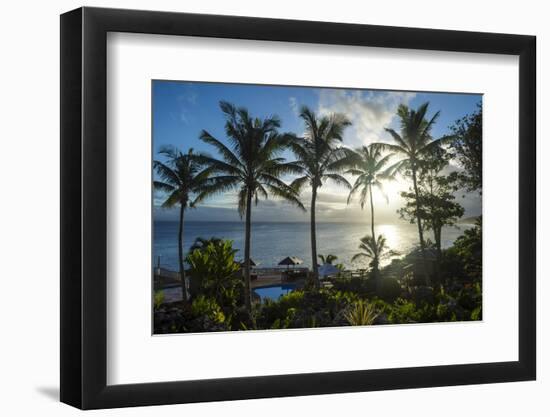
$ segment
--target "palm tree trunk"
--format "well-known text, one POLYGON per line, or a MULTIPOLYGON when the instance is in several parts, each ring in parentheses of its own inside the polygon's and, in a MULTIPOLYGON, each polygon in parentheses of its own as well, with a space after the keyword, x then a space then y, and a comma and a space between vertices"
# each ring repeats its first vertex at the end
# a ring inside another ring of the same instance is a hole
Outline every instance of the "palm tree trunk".
POLYGON ((245 232, 245 249, 244 270, 245 274, 244 278, 245 284, 245 305, 250 315, 252 311, 251 304, 251 290, 250 267, 250 254, 251 232, 251 214, 252 194, 250 190, 248 190, 247 193, 246 209, 245 232))
POLYGON ((415 195, 417 224, 418 228, 422 259, 423 263, 423 269, 427 286, 430 286, 431 283, 427 269, 427 262, 425 250, 425 244, 422 227, 420 213, 420 209, 419 194, 417 182, 416 172, 416 168, 413 164, 412 171, 413 184, 415 195))
POLYGON ((315 286, 318 286, 318 272, 317 259, 316 236, 316 205, 317 187, 314 185, 312 188, 312 193, 310 213, 311 217, 311 222, 310 226, 311 232, 311 241, 312 261, 313 277, 315 286))
POLYGON ((437 257, 436 262, 436 269, 435 273, 436 281, 436 285, 441 284, 441 262, 442 258, 441 241, 441 232, 442 228, 434 221, 434 237, 436 248, 436 253, 437 257))
POLYGON ((185 271, 183 258, 184 232, 184 219, 185 203, 181 201, 180 208, 179 222, 178 241, 178 251, 179 269, 181 282, 182 294, 182 301, 185 305, 188 300, 188 295, 187 291, 185 271))
POLYGON ((374 225, 374 207, 373 202, 372 187, 370 184, 369 187, 370 200, 371 214, 371 228, 372 236, 375 243, 376 241, 374 225))
MULTIPOLYGON (((371 228, 372 238, 375 245, 376 245, 376 241, 374 225, 374 210, 372 190, 372 185, 369 185, 370 209, 371 207, 371 228)), ((377 261, 373 269, 377 292, 379 293, 381 289, 380 275, 379 270, 379 260, 377 261)), ((376 256, 379 256, 378 252, 376 256)))

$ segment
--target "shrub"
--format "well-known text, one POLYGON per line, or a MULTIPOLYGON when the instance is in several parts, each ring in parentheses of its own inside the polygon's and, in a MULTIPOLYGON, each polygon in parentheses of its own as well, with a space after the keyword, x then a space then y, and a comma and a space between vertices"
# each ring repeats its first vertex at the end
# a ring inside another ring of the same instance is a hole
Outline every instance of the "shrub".
POLYGON ((401 286, 398 281, 394 278, 383 278, 380 282, 380 289, 378 295, 383 300, 392 302, 396 299, 401 296, 402 290, 401 286))
POLYGON ((156 290, 154 294, 154 310, 158 310, 164 302, 165 298, 164 292, 161 290, 156 290))
POLYGON ((191 311, 193 315, 199 318, 203 317, 207 318, 211 320, 215 323, 223 323, 225 320, 225 315, 221 310, 219 306, 214 299, 209 299, 201 295, 193 300, 191 307, 191 311))
POLYGON ((353 326, 372 325, 377 317, 378 315, 373 305, 369 304, 362 300, 361 300, 351 305, 348 309, 344 314, 345 317, 349 324, 353 326))
POLYGON ((332 280, 334 290, 344 292, 354 293, 365 297, 370 295, 374 295, 376 290, 376 284, 375 280, 371 277, 366 278, 356 277, 347 278, 343 277, 337 277, 332 280))
POLYGON ((234 259, 235 251, 232 246, 232 241, 215 240, 211 240, 204 246, 188 254, 186 261, 190 266, 189 272, 191 284, 190 288, 192 300, 200 295, 213 300, 222 308, 224 315, 228 317, 230 322, 232 317, 236 314, 236 310, 241 302, 243 295, 243 287, 242 278, 236 273, 240 270, 240 266, 234 259))

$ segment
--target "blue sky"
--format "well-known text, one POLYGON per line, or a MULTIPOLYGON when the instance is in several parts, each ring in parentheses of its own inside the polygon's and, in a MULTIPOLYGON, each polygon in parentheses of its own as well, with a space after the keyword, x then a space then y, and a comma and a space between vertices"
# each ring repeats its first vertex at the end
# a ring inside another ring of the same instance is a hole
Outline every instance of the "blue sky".
MULTIPOLYGON (((392 142, 384 127, 398 128, 395 112, 399 104, 404 103, 414 108, 425 102, 430 102, 429 116, 440 109, 440 117, 432 132, 435 138, 448 133, 448 128, 455 120, 473 112, 482 95, 323 88, 167 81, 153 81, 153 142, 154 158, 162 159, 156 153, 162 145, 174 145, 185 151, 190 148, 206 152, 213 153, 213 149, 198 139, 202 128, 224 142, 224 117, 219 108, 219 100, 226 100, 238 106, 246 106, 253 116, 263 117, 277 115, 282 121, 281 130, 301 134, 305 128, 298 114, 300 106, 306 105, 320 114, 339 112, 346 114, 353 123, 344 134, 344 145, 352 148, 375 141, 392 142)), ((320 221, 361 221, 368 216, 358 208, 358 204, 346 206, 347 191, 327 183, 321 190, 318 207, 320 221)), ((202 207, 188 213, 189 220, 240 220, 235 207, 236 197, 232 192, 210 199, 202 207)), ((280 201, 270 200, 261 204, 253 212, 255 221, 279 220, 308 221, 306 215, 280 201)), ((377 200, 377 216, 383 222, 392 222, 397 220, 396 210, 401 203, 399 192, 409 188, 408 181, 401 179, 387 185, 386 191, 390 199, 389 205, 382 197, 377 200)), ((466 215, 476 215, 481 213, 481 202, 478 196, 467 196, 460 201, 466 207, 466 215)), ((155 218, 168 219, 175 217, 174 211, 155 208, 155 218)), ((155 206, 159 206, 163 194, 155 193, 155 206)), ((303 195, 304 204, 309 200, 307 190, 303 195)), ((289 153, 284 156, 290 160, 294 157, 289 153)))

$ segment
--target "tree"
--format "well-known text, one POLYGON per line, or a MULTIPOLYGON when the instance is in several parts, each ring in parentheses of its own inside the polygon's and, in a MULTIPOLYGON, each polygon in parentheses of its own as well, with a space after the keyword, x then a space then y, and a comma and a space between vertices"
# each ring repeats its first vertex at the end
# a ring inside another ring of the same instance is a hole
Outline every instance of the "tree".
POLYGON ((279 156, 289 145, 289 136, 279 134, 280 121, 276 116, 263 119, 251 117, 247 109, 236 106, 221 100, 220 107, 226 118, 225 130, 228 146, 203 129, 200 135, 201 140, 215 148, 222 158, 203 157, 203 160, 216 175, 210 178, 206 187, 198 197, 199 201, 212 195, 238 189, 238 211, 240 216, 245 218, 244 278, 245 284, 245 304, 250 315, 251 313, 250 272, 251 214, 253 201, 256 205, 260 198, 268 198, 269 194, 287 201, 305 211, 303 204, 299 201, 297 192, 280 178, 284 175, 299 173, 301 168, 296 164, 285 160, 279 156))
POLYGON ((480 283, 482 278, 482 255, 483 251, 482 244, 482 218, 481 216, 476 219, 475 226, 472 228, 465 230, 464 234, 456 239, 451 250, 459 256, 464 263, 464 271, 470 280, 480 283))
POLYGON ((462 206, 454 201, 455 197, 449 190, 449 177, 447 176, 433 178, 427 188, 419 190, 419 201, 417 201, 415 192, 404 192, 400 195, 406 200, 406 204, 399 211, 402 218, 409 220, 413 222, 419 217, 423 220, 426 230, 432 230, 438 259, 441 259, 442 248, 441 245, 441 235, 443 226, 454 226, 464 213, 464 210, 462 206), (417 212, 417 206, 420 206, 420 213, 417 212))
POLYGON ((432 229, 436 248, 438 263, 441 259, 442 252, 441 241, 441 235, 443 226, 454 226, 464 213, 464 208, 454 201, 455 197, 453 193, 457 188, 454 174, 446 176, 440 173, 447 165, 451 155, 441 148, 436 147, 426 154, 419 166, 418 179, 418 195, 412 191, 400 193, 407 203, 399 211, 402 218, 413 222, 420 217, 427 231, 432 229))
POLYGON ((322 264, 331 264, 331 266, 333 262, 339 258, 336 255, 330 254, 329 254, 325 256, 319 253, 318 258, 321 260, 322 264))
POLYGON ((388 259, 400 254, 396 251, 390 250, 386 242, 386 238, 382 235, 379 235, 377 239, 372 236, 367 235, 360 239, 359 249, 362 251, 353 256, 351 260, 353 262, 363 258, 371 259, 369 265, 372 269, 375 279, 379 282, 380 275, 379 270, 381 261, 388 259))
POLYGON ((165 146, 160 149, 159 154, 166 158, 166 162, 162 162, 158 160, 153 161, 153 167, 156 172, 159 179, 153 182, 154 188, 168 194, 161 207, 168 208, 179 205, 178 244, 178 253, 179 269, 182 288, 182 299, 185 304, 188 299, 188 294, 185 274, 183 249, 184 243, 184 214, 187 209, 195 206, 198 201, 197 197, 205 188, 209 179, 210 171, 202 162, 203 155, 194 153, 192 148, 185 154, 172 146, 165 146))
POLYGON ((388 154, 382 157, 382 147, 378 144, 373 143, 368 146, 364 146, 356 151, 356 158, 353 168, 348 170, 347 173, 357 176, 354 184, 350 191, 347 202, 349 204, 355 193, 359 192, 359 201, 362 210, 367 201, 367 195, 370 202, 371 216, 371 230, 372 236, 376 241, 374 221, 373 187, 378 189, 385 197, 387 201, 388 199, 384 192, 382 181, 394 178, 392 172, 392 167, 386 167, 393 154, 388 154))
POLYGON ((481 195, 482 189, 482 108, 481 103, 478 103, 476 111, 456 121, 450 128, 453 135, 453 139, 450 143, 452 151, 465 172, 457 174, 460 185, 468 191, 478 191, 481 195))
POLYGON ((236 277, 236 272, 240 269, 240 265, 235 261, 234 256, 236 251, 232 246, 232 241, 224 240, 214 240, 207 242, 202 248, 193 250, 187 255, 186 260, 190 267, 189 272, 191 280, 192 295, 195 297, 201 295, 207 298, 214 299, 228 318, 232 317, 237 307, 237 301, 241 292, 242 284, 241 280, 236 277))
POLYGON ((351 123, 344 115, 336 113, 320 117, 307 107, 303 105, 299 116, 304 120, 306 129, 304 137, 299 138, 295 137, 289 144, 297 159, 296 164, 300 167, 301 175, 292 182, 291 186, 299 193, 308 184, 311 188, 310 227, 313 276, 315 284, 318 285, 317 249, 316 244, 316 203, 318 189, 323 186, 324 181, 328 180, 351 189, 349 182, 341 175, 350 164, 353 154, 351 150, 338 146, 343 141, 343 132, 351 123))
MULTIPOLYGON (((381 144, 381 146, 403 157, 401 161, 395 165, 396 170, 409 172, 413 182, 413 190, 415 195, 416 209, 416 220, 418 231, 420 244, 424 265, 424 270, 426 270, 425 242, 423 232, 422 220, 420 216, 421 211, 419 195, 417 174, 422 160, 425 155, 435 148, 449 141, 452 137, 447 136, 434 140, 431 135, 431 131, 441 112, 436 112, 430 119, 426 119, 429 103, 426 102, 414 110, 403 104, 399 105, 397 112, 400 122, 400 134, 393 129, 387 127, 386 130, 392 137, 395 143, 391 144, 381 144)), ((430 286, 430 277, 425 273, 426 284, 430 286)))

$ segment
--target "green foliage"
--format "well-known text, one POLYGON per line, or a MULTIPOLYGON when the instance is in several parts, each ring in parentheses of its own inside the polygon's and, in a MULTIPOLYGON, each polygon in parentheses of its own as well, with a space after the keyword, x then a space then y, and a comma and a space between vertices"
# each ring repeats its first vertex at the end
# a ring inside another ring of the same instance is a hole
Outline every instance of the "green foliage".
POLYGON ((362 300, 359 300, 351 305, 349 309, 344 313, 344 316, 350 325, 354 326, 371 325, 373 324, 378 315, 374 306, 369 304, 362 300))
POLYGON ((480 216, 473 228, 465 230, 463 235, 456 239, 452 248, 450 248, 449 253, 456 256, 462 260, 464 272, 468 280, 475 282, 481 282, 482 274, 482 220, 480 216))
POLYGON ((205 189, 211 173, 210 169, 206 168, 203 161, 204 155, 200 153, 195 153, 191 147, 186 154, 182 152, 173 146, 165 146, 160 149, 159 154, 166 158, 166 163, 159 160, 153 161, 153 168, 156 172, 160 180, 154 182, 154 189, 164 192, 167 196, 162 205, 165 208, 181 205, 185 208, 194 206, 195 202, 192 197, 197 196, 205 189))
MULTIPOLYGON (((211 243, 215 245, 222 243, 223 239, 215 237, 213 237, 209 238, 197 237, 194 242, 191 246, 189 250, 189 254, 195 251, 196 250, 203 250, 211 243)), ((238 251, 237 249, 233 249, 235 255, 238 251)))
POLYGON ((236 314, 236 310, 243 296, 243 286, 242 279, 238 273, 240 266, 234 259, 235 251, 232 246, 232 241, 215 240, 208 243, 201 249, 196 249, 187 255, 186 262, 190 265, 189 272, 191 283, 190 288, 192 298, 199 296, 203 296, 215 300, 216 303, 223 308, 224 314, 230 319, 236 314))
POLYGON ((382 299, 388 301, 393 301, 402 295, 402 288, 397 279, 393 278, 380 278, 380 285, 377 291, 377 295, 382 299))
POLYGON ((164 291, 160 290, 154 292, 154 309, 157 310, 159 309, 164 302, 165 298, 164 291))
POLYGON ((305 210, 294 189, 279 179, 282 175, 299 173, 300 169, 296 164, 282 162, 280 156, 289 146, 288 135, 278 133, 281 123, 278 117, 274 116, 263 119, 252 117, 247 109, 243 107, 237 107, 225 101, 220 101, 220 108, 226 117, 225 130, 228 146, 205 130, 201 132, 200 139, 217 150, 222 159, 204 157, 203 161, 218 175, 211 178, 208 187, 199 195, 200 200, 214 194, 226 192, 237 188, 239 194, 238 207, 239 213, 243 218, 248 208, 248 197, 257 203, 259 198, 267 198, 268 193, 284 199, 300 208, 305 210))
POLYGON ((386 238, 382 235, 379 235, 377 239, 368 235, 360 239, 359 249, 362 251, 352 257, 351 261, 354 262, 362 258, 366 258, 371 260, 369 265, 373 270, 377 272, 381 261, 400 255, 397 251, 390 250, 386 242, 386 238))
POLYGON ((433 305, 427 304, 417 304, 412 301, 400 298, 390 307, 389 322, 396 324, 413 323, 432 322, 435 316, 435 313, 433 305))
POLYGON ((398 212, 402 218, 413 223, 420 218, 425 230, 433 230, 435 245, 439 258, 441 254, 441 235, 443 226, 454 226, 464 214, 464 208, 456 202, 454 193, 457 189, 456 176, 452 175, 442 175, 441 171, 448 165, 450 154, 439 147, 435 147, 425 154, 423 159, 418 162, 418 186, 416 191, 412 189, 407 192, 402 192, 401 197, 405 200, 405 204, 398 212))
POLYGON ((355 277, 336 277, 331 280, 333 287, 336 291, 347 292, 356 294, 362 297, 366 297, 374 294, 376 290, 376 284, 373 278, 372 279, 372 272, 367 278, 355 277))
POLYGON ((298 291, 294 291, 281 297, 277 301, 265 300, 259 311, 256 319, 259 328, 297 328, 322 327, 347 324, 343 315, 347 307, 353 303, 360 300, 356 294, 343 292, 332 290, 320 289, 322 290, 298 291))
POLYGON ((482 181, 482 125, 483 119, 481 102, 480 101, 475 112, 456 121, 450 128, 454 138, 451 144, 452 153, 466 172, 456 174, 460 184, 468 191, 478 191, 481 195, 482 181))
POLYGON ((194 299, 191 305, 191 311, 194 316, 202 316, 206 317, 211 320, 215 323, 223 323, 225 320, 225 316, 219 306, 214 299, 210 299, 205 297, 204 295, 200 295, 194 299))

